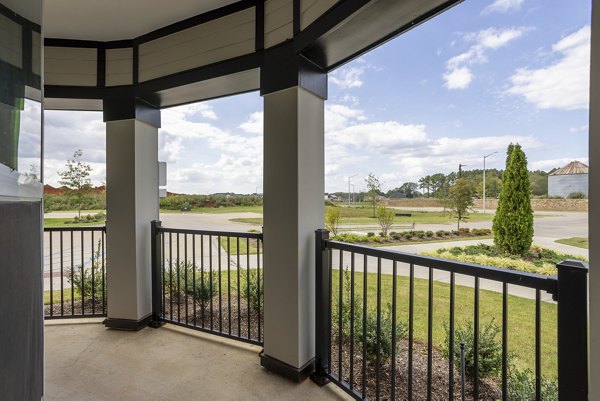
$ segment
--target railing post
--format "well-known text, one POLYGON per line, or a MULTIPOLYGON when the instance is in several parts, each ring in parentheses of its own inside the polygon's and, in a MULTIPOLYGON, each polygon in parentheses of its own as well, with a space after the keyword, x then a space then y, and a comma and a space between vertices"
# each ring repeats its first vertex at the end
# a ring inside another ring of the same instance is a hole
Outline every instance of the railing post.
POLYGON ((329 300, 330 296, 329 269, 327 250, 325 247, 325 240, 329 239, 329 231, 322 229, 318 229, 315 233, 316 272, 315 277, 315 320, 315 371, 311 377, 314 382, 321 386, 329 382, 326 375, 329 365, 329 359, 330 337, 328 331, 328 324, 330 317, 330 307, 329 300))
POLYGON ((155 220, 151 222, 151 263, 152 285, 152 319, 150 326, 154 328, 157 328, 163 325, 162 318, 162 291, 161 258, 161 236, 160 232, 161 222, 155 220))
POLYGON ((567 260, 558 264, 558 339, 558 385, 559 401, 576 400, 588 400, 588 287, 587 283, 588 265, 582 262, 567 260))

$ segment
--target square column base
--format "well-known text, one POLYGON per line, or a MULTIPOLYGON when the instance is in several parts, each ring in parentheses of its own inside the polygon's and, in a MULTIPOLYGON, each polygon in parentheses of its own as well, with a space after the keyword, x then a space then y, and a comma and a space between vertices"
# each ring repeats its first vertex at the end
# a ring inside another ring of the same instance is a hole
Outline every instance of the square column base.
POLYGON ((315 362, 314 358, 307 362, 306 364, 299 368, 294 367, 286 363, 264 354, 264 351, 259 354, 261 366, 272 372, 291 380, 295 382, 301 382, 310 376, 315 371, 315 362))

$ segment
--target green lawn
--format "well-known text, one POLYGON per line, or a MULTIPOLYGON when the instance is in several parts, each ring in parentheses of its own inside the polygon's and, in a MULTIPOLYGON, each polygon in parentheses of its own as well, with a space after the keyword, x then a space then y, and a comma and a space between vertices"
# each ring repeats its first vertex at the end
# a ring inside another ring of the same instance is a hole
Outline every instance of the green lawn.
MULTIPOLYGON (((257 240, 252 238, 248 240, 248 242, 246 238, 239 238, 239 252, 240 258, 248 254, 255 255, 257 254, 257 240)), ((226 253, 229 245, 229 252, 232 257, 236 256, 238 251, 238 243, 237 238, 233 237, 229 237, 229 242, 227 237, 221 237, 220 242, 222 249, 226 253)), ((261 254, 262 252, 262 245, 261 247, 261 254)))
POLYGON ((65 223, 74 220, 71 218, 44 218, 44 227, 71 227, 94 226, 102 226, 106 223, 104 221, 98 222, 68 224, 65 223))
POLYGON ((568 245, 586 249, 589 249, 589 239, 586 237, 572 237, 570 238, 565 238, 557 240, 555 242, 568 245))
POLYGON ((205 213, 209 214, 232 213, 250 212, 263 214, 263 205, 254 206, 235 206, 227 207, 205 208, 194 208, 189 211, 170 210, 164 209, 160 209, 160 213, 177 213, 181 214, 190 213, 205 213))
MULTIPOLYGON (((528 367, 534 370, 535 360, 535 301, 509 295, 508 302, 508 334, 509 352, 514 355, 514 362, 520 367, 528 367)), ((542 345, 542 374, 546 377, 557 377, 557 309, 555 304, 543 302, 541 331, 542 345)), ((449 284, 435 281, 433 285, 433 346, 440 348, 445 340, 445 328, 449 321, 449 284)), ((428 285, 428 280, 415 278, 414 309, 414 334, 416 341, 427 343, 428 285)), ((480 327, 492 320, 499 326, 502 322, 502 294, 492 291, 480 290, 480 327)), ((455 323, 458 327, 473 318, 474 288, 456 285, 455 290, 455 323)), ((397 312, 400 319, 408 323, 408 302, 409 282, 408 277, 398 276, 397 301, 397 312)), ((377 296, 377 273, 367 273, 367 308, 373 311, 376 306, 377 296)), ((383 274, 381 279, 382 297, 382 307, 391 304, 392 284, 392 275, 383 274)), ((339 270, 333 270, 333 308, 337 308, 339 285, 339 270)), ((363 274, 357 272, 355 278, 355 293, 362 298, 363 284, 363 274)))

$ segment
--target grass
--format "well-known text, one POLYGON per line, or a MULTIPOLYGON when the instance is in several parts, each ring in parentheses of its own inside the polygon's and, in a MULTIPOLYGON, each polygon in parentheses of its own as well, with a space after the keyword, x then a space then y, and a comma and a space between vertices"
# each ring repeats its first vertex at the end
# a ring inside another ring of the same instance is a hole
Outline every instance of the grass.
POLYGON ((565 238, 556 240, 555 242, 563 244, 577 247, 585 249, 589 249, 589 239, 586 237, 573 237, 569 238, 565 238))
POLYGON ((71 227, 94 226, 101 226, 105 224, 105 221, 97 222, 67 224, 66 222, 70 222, 74 220, 71 218, 44 218, 44 227, 71 227))
POLYGON ((261 226, 263 225, 264 218, 234 218, 229 220, 229 221, 233 222, 249 224, 261 226))
POLYGON ((189 211, 170 210, 164 209, 160 209, 160 213, 170 214, 175 213, 175 214, 196 213, 214 214, 231 213, 251 212, 263 214, 263 205, 254 206, 236 206, 224 207, 202 208, 194 208, 189 211))
MULTIPOLYGON (((61 293, 60 289, 58 290, 53 290, 52 295, 54 304, 60 304, 61 298, 61 293)), ((64 302, 70 302, 72 298, 71 297, 71 288, 64 288, 63 298, 64 302)), ((50 305, 50 290, 45 290, 43 296, 44 294, 44 305, 50 305)), ((74 291, 74 298, 76 301, 81 299, 80 295, 78 295, 77 291, 74 291)))
MULTIPOLYGON (((239 253, 240 257, 244 256, 248 254, 254 255, 257 254, 257 239, 251 239, 239 238, 239 253)), ((238 243, 237 238, 233 237, 221 237, 220 240, 220 244, 223 249, 226 253, 229 245, 229 252, 232 257, 235 257, 238 253, 238 243), (228 238, 229 238, 229 244, 228 243, 228 238)))
MULTIPOLYGON (((535 301, 524 298, 508 295, 508 338, 509 352, 514 355, 514 363, 521 368, 527 367, 534 370, 535 364, 535 301)), ((557 377, 557 309, 554 303, 541 302, 542 375, 549 378, 557 377)), ((433 281, 433 346, 441 348, 445 338, 445 328, 449 321, 449 284, 441 282, 433 281)), ((414 335, 416 340, 425 343, 427 342, 428 289, 429 281, 424 279, 415 279, 414 306, 414 335)), ((497 325, 501 325, 502 307, 502 294, 492 291, 480 290, 480 321, 481 327, 493 319, 497 325)), ((455 285, 455 325, 460 326, 473 319, 474 289, 469 287, 455 285)), ((398 275, 397 286, 397 308, 398 318, 408 322, 409 281, 408 277, 398 275)), ((377 273, 367 273, 367 308, 373 312, 377 301, 377 273)), ((393 275, 381 274, 381 303, 383 307, 391 302, 393 275)), ((355 293, 362 297, 363 285, 363 273, 355 272, 355 293)), ((332 275, 333 285, 333 293, 337 294, 339 290, 339 270, 334 270, 332 275)), ((334 295, 332 307, 336 309, 338 296, 334 295)))

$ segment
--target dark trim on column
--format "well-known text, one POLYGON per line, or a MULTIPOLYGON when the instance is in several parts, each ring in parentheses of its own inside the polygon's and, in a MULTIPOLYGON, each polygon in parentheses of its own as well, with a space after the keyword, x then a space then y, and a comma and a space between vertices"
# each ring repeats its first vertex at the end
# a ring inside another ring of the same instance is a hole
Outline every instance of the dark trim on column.
POLYGON ((264 0, 257 0, 256 3, 255 26, 255 50, 259 51, 264 49, 265 21, 265 13, 264 0))
POLYGON ((263 351, 259 354, 261 366, 272 372, 296 382, 300 382, 306 379, 314 372, 315 366, 315 362, 314 358, 307 362, 306 364, 299 368, 294 367, 286 363, 267 355, 263 351))
POLYGON ((104 87, 106 79, 106 49, 103 47, 97 49, 97 87, 104 87))
POLYGON ((301 0, 293 0, 293 33, 294 37, 298 35, 300 33, 301 27, 301 0))
POLYGON ((140 44, 160 38, 210 21, 227 16, 234 13, 247 9, 256 5, 257 0, 243 0, 235 3, 224 6, 189 18, 175 23, 151 32, 134 39, 136 43, 140 44))
POLYGON ((138 320, 124 319, 108 318, 103 321, 104 326, 108 328, 119 330, 130 331, 138 331, 144 328, 150 324, 152 320, 152 314, 138 320))
POLYGON ((0 14, 1 14, 13 21, 24 27, 28 27, 30 31, 31 30, 36 32, 41 33, 41 26, 38 24, 18 14, 9 8, 2 4, 0 4, 0 14))
POLYGON ((139 120, 159 128, 161 127, 161 119, 160 110, 152 106, 141 99, 137 98, 119 98, 115 99, 104 100, 103 105, 103 122, 134 119, 139 120))
POLYGON ((139 46, 136 42, 133 47, 133 52, 132 73, 132 81, 135 86, 139 83, 139 46))
POLYGON ((302 56, 294 54, 294 43, 290 41, 272 48, 264 58, 261 70, 261 95, 266 95, 281 90, 296 86, 300 86, 310 91, 324 99, 327 99, 328 90, 327 85, 327 73, 318 66, 302 56))
POLYGON ((44 46, 55 47, 63 47, 86 48, 99 48, 109 49, 128 48, 133 46, 133 40, 120 40, 104 42, 100 41, 83 40, 71 39, 49 38, 44 38, 44 46))

